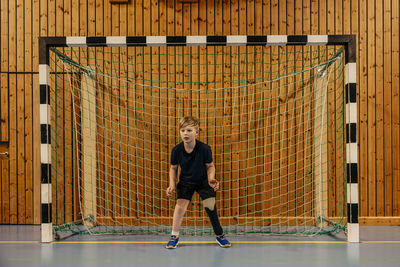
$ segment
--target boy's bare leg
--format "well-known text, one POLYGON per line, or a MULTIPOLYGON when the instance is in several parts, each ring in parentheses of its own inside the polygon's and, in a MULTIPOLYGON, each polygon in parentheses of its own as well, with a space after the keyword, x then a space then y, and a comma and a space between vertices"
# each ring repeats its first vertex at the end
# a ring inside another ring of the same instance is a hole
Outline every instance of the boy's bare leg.
POLYGON ((184 215, 190 202, 189 200, 183 199, 177 199, 177 202, 175 207, 173 219, 172 232, 179 232, 182 222, 184 215))

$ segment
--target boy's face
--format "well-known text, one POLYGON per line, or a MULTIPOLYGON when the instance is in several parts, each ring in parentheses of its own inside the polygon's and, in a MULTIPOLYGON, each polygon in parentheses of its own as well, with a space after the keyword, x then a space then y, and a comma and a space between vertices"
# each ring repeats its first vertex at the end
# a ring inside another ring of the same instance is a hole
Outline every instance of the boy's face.
POLYGON ((187 125, 189 126, 182 127, 180 130, 180 134, 182 139, 184 143, 190 143, 194 141, 198 135, 198 132, 195 127, 191 126, 187 125))

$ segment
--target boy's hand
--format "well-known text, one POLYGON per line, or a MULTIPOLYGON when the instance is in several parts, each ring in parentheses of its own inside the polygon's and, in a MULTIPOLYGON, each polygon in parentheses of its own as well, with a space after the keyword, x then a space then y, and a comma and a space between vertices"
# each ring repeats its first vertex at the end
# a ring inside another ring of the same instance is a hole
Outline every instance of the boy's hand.
POLYGON ((171 186, 171 185, 167 188, 166 193, 168 197, 171 197, 175 191, 175 186, 171 186))
POLYGON ((210 186, 215 190, 213 191, 217 191, 219 188, 219 182, 215 179, 211 179, 213 180, 209 180, 208 182, 210 186))

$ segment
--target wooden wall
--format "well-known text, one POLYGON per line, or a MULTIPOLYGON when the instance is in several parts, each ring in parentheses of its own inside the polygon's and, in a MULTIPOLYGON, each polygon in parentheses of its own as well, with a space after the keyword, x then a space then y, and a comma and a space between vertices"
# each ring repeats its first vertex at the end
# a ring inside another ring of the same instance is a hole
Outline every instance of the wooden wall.
POLYGON ((399 0, 325 0, 282 1, 252 0, 201 0, 197 3, 183 4, 175 0, 130 0, 128 4, 110 4, 108 0, 0 0, 0 83, 1 87, 0 110, 1 121, 0 140, 9 144, 10 158, 1 160, 0 224, 40 224, 40 156, 38 152, 39 132, 38 88, 38 36, 181 35, 328 34, 357 34, 357 60, 359 115, 359 148, 360 224, 400 224, 400 183, 399 52, 399 0))

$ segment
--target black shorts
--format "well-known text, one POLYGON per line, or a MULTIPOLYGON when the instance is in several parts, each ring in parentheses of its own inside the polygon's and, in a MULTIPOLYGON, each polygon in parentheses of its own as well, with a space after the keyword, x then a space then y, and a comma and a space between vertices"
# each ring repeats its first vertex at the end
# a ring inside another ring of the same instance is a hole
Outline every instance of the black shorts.
POLYGON ((177 185, 177 198, 180 199, 185 199, 191 201, 191 199, 195 191, 199 194, 201 199, 204 200, 212 197, 216 198, 216 193, 212 187, 207 183, 208 184, 202 184, 198 185, 185 183, 180 181, 177 185))

